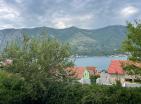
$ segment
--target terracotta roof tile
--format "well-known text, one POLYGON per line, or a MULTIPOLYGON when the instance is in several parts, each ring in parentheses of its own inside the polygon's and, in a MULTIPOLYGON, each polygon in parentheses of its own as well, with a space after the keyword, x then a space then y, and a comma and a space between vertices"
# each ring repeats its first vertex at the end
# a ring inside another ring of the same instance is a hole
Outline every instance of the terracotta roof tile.
POLYGON ((80 67, 82 66, 78 67, 75 67, 67 68, 67 70, 71 71, 75 74, 73 76, 76 78, 81 79, 83 76, 83 74, 86 68, 90 73, 90 75, 94 75, 96 72, 96 68, 92 66, 84 67, 80 67))
POLYGON ((110 66, 109 64, 108 73, 111 74, 124 74, 125 73, 122 67, 122 62, 125 62, 121 60, 112 60, 110 66))

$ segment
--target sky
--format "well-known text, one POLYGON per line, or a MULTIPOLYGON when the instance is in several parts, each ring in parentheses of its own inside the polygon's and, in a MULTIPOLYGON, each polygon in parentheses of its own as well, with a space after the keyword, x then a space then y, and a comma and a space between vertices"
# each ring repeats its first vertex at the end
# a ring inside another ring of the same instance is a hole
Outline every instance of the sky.
POLYGON ((67 28, 73 26, 80 28, 87 29, 94 29, 103 27, 111 25, 126 25, 127 21, 132 21, 136 19, 141 19, 141 0, 0 0, 0 29, 9 28, 19 28, 38 27, 43 26, 56 28, 60 29, 63 28, 67 28))

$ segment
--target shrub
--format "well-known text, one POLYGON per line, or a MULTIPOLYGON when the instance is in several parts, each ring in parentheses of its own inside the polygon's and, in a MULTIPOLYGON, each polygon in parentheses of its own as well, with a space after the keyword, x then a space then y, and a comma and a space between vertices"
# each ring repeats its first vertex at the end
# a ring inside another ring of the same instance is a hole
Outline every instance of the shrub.
POLYGON ((29 102, 28 100, 30 100, 30 96, 27 92, 27 87, 25 82, 23 78, 18 75, 17 75, 10 73, 9 73, 5 71, 0 70, 0 104, 26 104, 24 103, 28 101, 29 102))

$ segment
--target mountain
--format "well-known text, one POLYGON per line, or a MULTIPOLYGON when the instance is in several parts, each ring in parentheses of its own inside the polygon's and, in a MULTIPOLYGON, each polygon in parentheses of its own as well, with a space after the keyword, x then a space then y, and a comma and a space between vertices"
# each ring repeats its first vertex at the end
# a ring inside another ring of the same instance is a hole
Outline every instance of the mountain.
POLYGON ((108 26, 103 28, 97 29, 81 29, 76 27, 72 27, 63 29, 57 29, 46 27, 27 28, 15 29, 6 29, 0 30, 0 50, 3 50, 7 43, 12 41, 15 40, 20 42, 23 38, 23 34, 27 34, 32 37, 42 37, 43 34, 47 33, 48 35, 49 36, 57 39, 63 42, 68 43, 72 46, 73 51, 77 54, 82 55, 108 55, 118 53, 118 49, 119 49, 122 42, 126 36, 126 32, 127 30, 126 26, 119 25, 116 25, 112 26, 108 26))

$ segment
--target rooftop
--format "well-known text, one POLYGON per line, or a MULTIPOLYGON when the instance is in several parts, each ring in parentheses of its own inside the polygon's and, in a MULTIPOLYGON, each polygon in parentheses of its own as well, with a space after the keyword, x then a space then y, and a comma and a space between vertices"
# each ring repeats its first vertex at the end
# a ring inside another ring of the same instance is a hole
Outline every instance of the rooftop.
POLYGON ((125 62, 122 60, 112 60, 110 66, 109 64, 108 73, 111 74, 121 74, 121 75, 125 73, 125 72, 122 67, 122 62, 125 62))
POLYGON ((85 70, 88 70, 90 74, 91 75, 95 75, 97 71, 96 72, 96 67, 92 66, 84 67, 79 66, 81 67, 70 67, 66 69, 73 72, 73 77, 80 79, 83 77, 83 74, 85 70))

